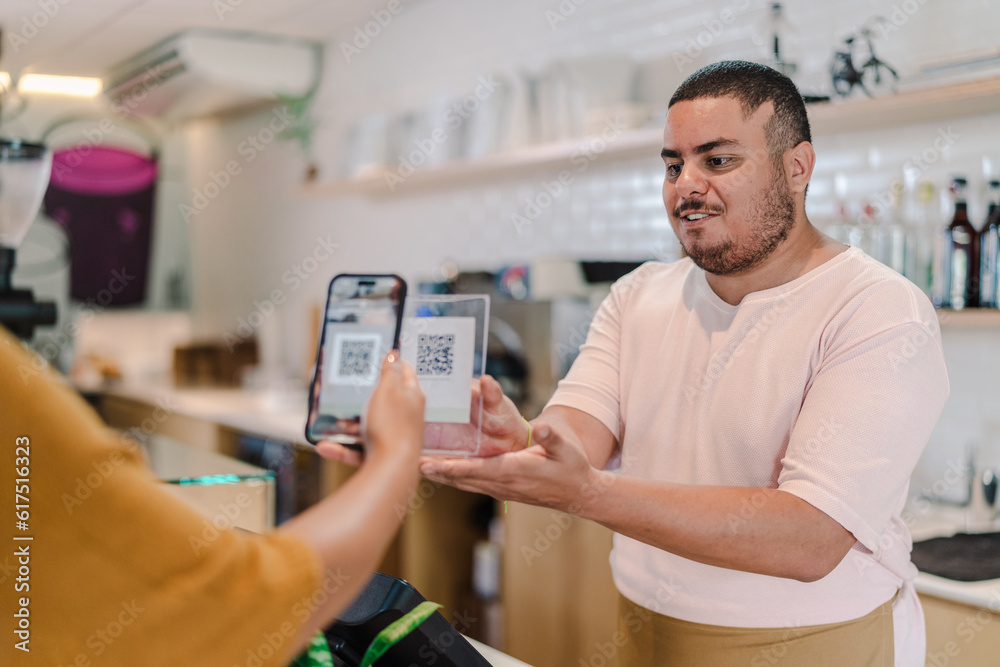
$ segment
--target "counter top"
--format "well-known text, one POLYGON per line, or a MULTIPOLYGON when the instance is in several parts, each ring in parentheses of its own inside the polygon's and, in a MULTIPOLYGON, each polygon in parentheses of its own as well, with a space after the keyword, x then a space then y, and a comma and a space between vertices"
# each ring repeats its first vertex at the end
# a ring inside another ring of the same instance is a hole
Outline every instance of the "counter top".
POLYGON ((914 583, 916 590, 920 593, 970 605, 985 608, 1000 614, 1000 579, 989 580, 976 582, 966 582, 956 581, 921 572, 917 577, 914 583))
MULTIPOLYGON (((975 582, 962 582, 926 573, 919 572, 914 582, 915 589, 920 593, 984 608, 1000 613, 1000 579, 987 580, 975 582)), ((967 532, 965 526, 966 508, 943 505, 934 505, 915 516, 909 528, 914 541, 950 536, 960 532, 967 532)), ((990 532, 999 528, 995 526, 981 526, 979 532, 990 532)))
POLYGON ((475 640, 467 637, 469 643, 494 667, 530 667, 529 665, 498 650, 475 640))
POLYGON ((83 393, 97 393, 159 405, 167 411, 219 424, 239 431, 294 444, 308 445, 304 435, 308 397, 304 390, 294 391, 252 391, 240 389, 206 388, 177 388, 167 383, 120 382, 99 386, 76 386, 83 393))

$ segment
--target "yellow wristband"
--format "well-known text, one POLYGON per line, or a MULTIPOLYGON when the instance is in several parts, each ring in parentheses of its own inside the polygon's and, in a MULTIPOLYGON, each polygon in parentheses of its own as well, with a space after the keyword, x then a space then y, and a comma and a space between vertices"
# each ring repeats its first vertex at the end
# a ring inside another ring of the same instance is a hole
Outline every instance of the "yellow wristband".
MULTIPOLYGON (((524 421, 528 428, 528 439, 527 444, 525 448, 529 448, 531 446, 532 432, 532 425, 527 419, 522 416, 522 420, 524 421)), ((507 514, 508 505, 508 501, 504 500, 504 513, 507 514)))

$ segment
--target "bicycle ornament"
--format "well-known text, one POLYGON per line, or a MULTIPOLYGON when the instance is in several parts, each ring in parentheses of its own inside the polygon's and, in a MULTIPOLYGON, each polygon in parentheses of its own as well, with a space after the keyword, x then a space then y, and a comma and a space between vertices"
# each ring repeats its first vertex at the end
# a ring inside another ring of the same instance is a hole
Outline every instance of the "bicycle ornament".
POLYGON ((857 37, 853 34, 844 39, 845 49, 834 53, 834 57, 830 70, 832 84, 835 92, 843 98, 851 95, 855 87, 860 88, 869 97, 895 92, 895 83, 899 78, 896 70, 875 55, 873 44, 873 31, 877 26, 888 23, 882 16, 876 16, 866 22, 858 32, 857 36, 864 40, 867 47, 867 58, 860 67, 855 66, 854 51, 857 37))

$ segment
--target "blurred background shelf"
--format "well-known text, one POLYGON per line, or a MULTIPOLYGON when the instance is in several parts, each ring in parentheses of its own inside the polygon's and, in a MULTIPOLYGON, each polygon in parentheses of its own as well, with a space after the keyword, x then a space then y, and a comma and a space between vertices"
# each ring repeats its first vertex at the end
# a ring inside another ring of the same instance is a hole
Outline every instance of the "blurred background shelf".
POLYGON ((627 160, 646 156, 656 161, 662 144, 662 128, 640 130, 629 130, 609 140, 598 137, 587 137, 555 143, 538 145, 473 160, 456 160, 440 166, 422 168, 418 167, 407 177, 397 175, 396 169, 382 169, 352 178, 306 186, 301 189, 301 193, 320 195, 358 194, 372 196, 385 196, 413 191, 453 187, 519 177, 549 170, 556 177, 565 169, 574 177, 598 163, 614 160, 627 160), (394 181, 394 189, 389 184, 394 181))
MULTIPOLYGON (((304 186, 299 193, 309 195, 341 195, 388 196, 435 189, 442 189, 519 177, 544 172, 557 176, 566 169, 573 178, 596 163, 627 160, 645 157, 655 161, 662 142, 662 127, 625 130, 608 141, 596 136, 528 147, 475 160, 457 160, 444 165, 416 169, 407 177, 398 174, 395 168, 374 170, 360 176, 304 186)), ((1000 108, 1000 76, 909 91, 876 98, 853 98, 809 105, 809 114, 814 136, 850 131, 860 131, 990 113, 1000 108)))
POLYGON ((810 120, 815 134, 829 134, 841 132, 867 130, 893 126, 971 116, 995 112, 1000 106, 1000 76, 903 92, 883 97, 855 99, 809 106, 810 120))
POLYGON ((979 329, 1000 328, 1000 310, 990 309, 968 309, 956 311, 949 309, 937 309, 939 322, 942 327, 960 329, 979 329))

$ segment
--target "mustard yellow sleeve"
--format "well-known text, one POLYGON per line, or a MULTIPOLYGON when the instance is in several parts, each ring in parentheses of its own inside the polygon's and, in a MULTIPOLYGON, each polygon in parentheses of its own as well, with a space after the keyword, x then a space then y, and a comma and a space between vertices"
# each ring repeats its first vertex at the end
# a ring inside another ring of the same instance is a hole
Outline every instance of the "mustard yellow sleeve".
POLYGON ((3 620, 0 665, 137 665, 285 666, 294 658, 292 640, 326 588, 338 585, 337 572, 324 573, 318 554, 300 538, 281 534, 262 536, 214 529, 195 511, 169 493, 145 467, 135 445, 109 432, 85 402, 55 376, 39 369, 16 341, 0 328, 0 500, 8 504, 0 533, 0 584, 3 620), (27 530, 18 529, 13 507, 16 490, 29 502, 27 530), (20 619, 14 614, 27 608, 29 653, 17 648, 20 619), (16 489, 15 482, 24 471, 29 482, 16 489), (14 541, 14 536, 34 539, 14 541))

